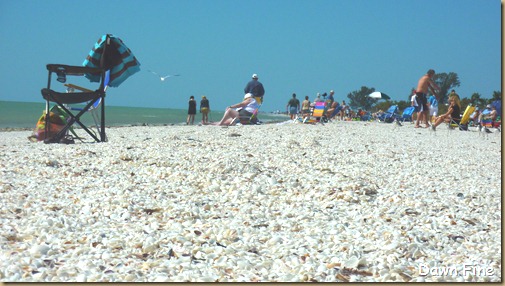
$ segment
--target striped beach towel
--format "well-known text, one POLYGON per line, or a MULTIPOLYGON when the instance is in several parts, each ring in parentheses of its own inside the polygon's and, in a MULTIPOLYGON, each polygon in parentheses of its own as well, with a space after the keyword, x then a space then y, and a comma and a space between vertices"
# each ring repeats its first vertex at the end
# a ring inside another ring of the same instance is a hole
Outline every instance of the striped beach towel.
MULTIPOLYGON (((139 71, 140 71, 140 64, 139 62, 127 46, 123 43, 121 39, 111 34, 107 34, 100 37, 84 61, 82 66, 91 67, 100 67, 103 65, 108 70, 110 70, 110 80, 108 85, 112 87, 117 87, 129 77, 139 71), (103 56, 103 64, 101 62, 103 56), (104 47, 105 49, 105 56, 104 53, 104 47)), ((100 82, 100 74, 86 74, 85 76, 92 82, 100 82)))

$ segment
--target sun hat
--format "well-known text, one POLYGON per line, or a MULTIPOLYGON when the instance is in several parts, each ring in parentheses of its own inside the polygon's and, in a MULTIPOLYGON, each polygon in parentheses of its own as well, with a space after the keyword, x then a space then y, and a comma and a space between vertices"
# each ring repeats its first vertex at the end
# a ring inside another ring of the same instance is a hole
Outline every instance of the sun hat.
POLYGON ((257 74, 253 74, 252 77, 253 79, 257 79, 258 77, 258 75, 257 74))
POLYGON ((490 104, 489 103, 486 107, 486 108, 491 109, 492 108, 490 104))
POLYGON ((252 97, 252 94, 250 93, 248 93, 244 95, 244 99, 246 99, 252 97))

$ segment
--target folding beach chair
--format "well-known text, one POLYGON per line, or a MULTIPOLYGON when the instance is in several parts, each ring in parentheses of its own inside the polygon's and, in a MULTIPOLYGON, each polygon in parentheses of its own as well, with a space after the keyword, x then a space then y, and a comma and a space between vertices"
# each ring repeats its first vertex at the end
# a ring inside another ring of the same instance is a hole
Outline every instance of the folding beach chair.
POLYGON ((391 123, 396 120, 395 119, 399 117, 398 112, 398 106, 396 105, 392 105, 394 106, 390 106, 388 110, 384 113, 379 116, 378 119, 382 122, 391 123))
POLYGON ((340 105, 338 105, 330 115, 328 119, 329 120, 330 120, 339 114, 339 113, 342 109, 342 106, 340 105))
POLYGON ((316 102, 312 110, 310 115, 304 118, 299 117, 295 120, 297 120, 303 123, 308 123, 312 124, 321 123, 325 122, 326 117, 325 115, 326 107, 325 109, 326 103, 324 102, 316 102))
MULTIPOLYGON (((58 64, 47 64, 48 76, 48 82, 47 87, 41 90, 42 95, 46 102, 46 114, 49 114, 49 109, 50 102, 56 103, 70 118, 64 128, 52 138, 47 138, 43 142, 52 143, 60 142, 72 125, 76 123, 80 125, 95 141, 100 142, 106 141, 105 128, 105 94, 107 86, 117 87, 129 77, 140 70, 140 63, 122 41, 122 40, 111 34, 105 34, 100 37, 84 61, 82 66, 74 66, 58 64), (99 87, 93 91, 92 89, 83 89, 79 92, 75 92, 75 87, 73 92, 57 92, 51 88, 51 77, 53 73, 57 75, 57 81, 65 84, 67 76, 84 76, 91 82, 99 83, 99 87), (100 123, 98 128, 99 138, 94 134, 82 123, 80 119, 83 114, 93 108, 93 106, 101 110, 100 123), (77 112, 77 114, 72 113, 66 106, 70 104, 77 104, 80 103, 85 103, 85 107, 79 110, 72 110, 77 112), (110 71, 110 81, 108 81, 107 71, 110 71)), ((50 128, 49 124, 45 124, 46 128, 50 128)))
MULTIPOLYGON (((87 110, 91 115, 93 119, 97 132, 97 134, 99 134, 101 129, 100 117, 97 113, 100 107, 101 107, 102 101, 100 97, 99 99, 95 101, 91 107, 87 110)), ((73 84, 65 83, 67 84, 63 84, 67 87, 67 93, 70 93, 76 91, 74 90, 78 90, 82 92, 93 92, 92 90, 73 84)), ((104 87, 104 91, 106 91, 108 87, 108 85, 110 78, 110 71, 107 71, 105 77, 104 87)), ((68 105, 67 108, 72 111, 81 111, 84 109, 81 107, 76 107, 68 105)))
POLYGON ((325 118, 326 104, 325 102, 316 102, 315 106, 314 104, 314 109, 312 113, 312 116, 316 118, 317 120, 322 121, 323 118, 325 118))
MULTIPOLYGON (((67 123, 61 131, 51 138, 45 138, 45 142, 50 143, 58 143, 66 135, 71 126, 75 123, 79 124, 96 142, 105 142, 105 121, 104 111, 105 85, 105 69, 101 68, 93 68, 78 66, 73 66, 57 64, 47 64, 48 76, 48 83, 47 88, 43 88, 41 91, 43 97, 46 101, 46 114, 49 113, 50 102, 53 102, 69 116, 67 123), (99 74, 101 78, 99 86, 95 91, 77 92, 57 92, 51 88, 51 78, 53 73, 57 75, 57 81, 65 84, 67 76, 83 76, 86 74, 99 74), (80 120, 81 116, 91 108, 99 99, 102 102, 101 107, 101 130, 99 130, 100 139, 87 128, 80 120), (68 104, 77 104, 80 103, 87 103, 77 114, 72 113, 67 107, 68 104)), ((49 129, 49 121, 46 120, 46 128, 49 129)))
POLYGON ((258 117, 259 108, 261 107, 261 103, 254 111, 251 116, 239 116, 234 118, 230 124, 231 125, 237 124, 244 125, 251 125, 260 124, 258 117))
POLYGON ((401 116, 400 121, 403 122, 411 122, 412 120, 412 116, 415 110, 415 107, 411 106, 406 108, 405 108, 401 116))

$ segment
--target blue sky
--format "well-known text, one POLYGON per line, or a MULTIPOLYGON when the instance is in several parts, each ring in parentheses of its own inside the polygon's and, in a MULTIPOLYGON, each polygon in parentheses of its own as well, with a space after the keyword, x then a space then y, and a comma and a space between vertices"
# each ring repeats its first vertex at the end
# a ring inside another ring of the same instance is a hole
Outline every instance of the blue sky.
MULTIPOLYGON (((293 92, 301 99, 307 94, 312 101, 316 94, 335 90, 337 100, 347 100, 347 94, 366 86, 386 93, 396 100, 406 100, 419 78, 431 68, 438 72, 456 72, 462 84, 457 90, 462 97, 468 97, 476 91, 488 99, 494 90, 501 90, 501 2, 497 0, 260 0, 253 1, 229 0, 66 1, 60 0, 35 1, 17 0, 2 0, 0 4, 0 35, 1 39, 0 68, 0 100, 43 102, 40 91, 47 83, 46 63, 81 64, 97 39, 103 34, 110 33, 120 37, 140 61, 142 70, 116 88, 109 88, 106 105, 172 108, 187 108, 188 96, 193 95, 198 99, 205 94, 210 100, 212 109, 221 109, 242 99, 244 87, 253 73, 257 73, 266 90, 263 111, 283 110, 293 92), (163 74, 182 74, 162 82, 147 69, 163 74)), ((77 80, 73 82, 89 87, 89 82, 77 80)))

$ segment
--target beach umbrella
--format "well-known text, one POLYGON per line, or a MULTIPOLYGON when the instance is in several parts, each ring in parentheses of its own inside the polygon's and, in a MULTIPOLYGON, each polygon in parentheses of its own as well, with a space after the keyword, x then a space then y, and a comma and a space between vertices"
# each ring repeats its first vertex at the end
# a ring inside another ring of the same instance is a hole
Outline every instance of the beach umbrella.
MULTIPOLYGON (((110 71, 110 80, 108 85, 112 87, 117 87, 128 78, 140 70, 140 64, 129 48, 125 45, 121 39, 111 34, 107 34, 100 37, 84 61, 82 66, 91 67, 104 67, 110 71)), ((100 82, 100 74, 86 74, 85 76, 92 82, 100 82)))
POLYGON ((369 93, 369 97, 377 99, 383 99, 387 100, 391 99, 387 94, 380 92, 374 92, 370 94, 369 93))

